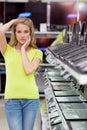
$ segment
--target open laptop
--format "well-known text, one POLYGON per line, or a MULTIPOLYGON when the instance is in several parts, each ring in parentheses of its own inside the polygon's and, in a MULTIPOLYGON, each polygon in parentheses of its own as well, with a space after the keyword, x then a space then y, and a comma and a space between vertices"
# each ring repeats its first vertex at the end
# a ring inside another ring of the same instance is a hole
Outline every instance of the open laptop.
POLYGON ((64 110, 62 111, 64 116, 66 120, 87 120, 87 109, 71 109, 69 110, 64 110))
POLYGON ((62 111, 65 110, 78 109, 87 109, 87 103, 59 103, 59 107, 60 107, 62 111))
POLYGON ((57 102, 60 103, 75 103, 80 102, 78 103, 83 102, 87 102, 86 99, 82 98, 79 96, 68 96, 64 97, 56 97, 57 102))
POLYGON ((65 91, 54 91, 54 95, 57 97, 61 97, 70 96, 79 96, 80 95, 77 91, 73 90, 69 90, 65 91))
POLYGON ((72 129, 73 130, 87 130, 87 120, 85 121, 70 121, 70 125, 72 129))

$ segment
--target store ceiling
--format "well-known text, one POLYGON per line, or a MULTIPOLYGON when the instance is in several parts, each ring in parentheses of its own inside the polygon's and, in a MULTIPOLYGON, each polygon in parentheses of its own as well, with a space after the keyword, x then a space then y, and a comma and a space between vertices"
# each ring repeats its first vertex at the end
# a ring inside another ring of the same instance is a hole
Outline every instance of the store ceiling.
MULTIPOLYGON (((72 1, 70 2, 74 1, 76 2, 77 1, 83 1, 87 2, 87 0, 38 0, 44 2, 56 1, 61 2, 65 2, 70 1, 68 2, 72 1)), ((35 1, 37 0, 32 0, 35 1)))
POLYGON ((75 1, 86 1, 87 3, 87 0, 27 0, 30 1, 36 2, 39 1, 45 2, 56 1, 61 2, 65 2, 70 1, 68 2, 72 1, 70 2, 75 1))
POLYGON ((87 2, 87 0, 0 0, 0 2, 31 2, 29 1, 34 2, 38 2, 39 1, 44 2, 48 2, 46 3, 53 1, 53 2, 55 1, 58 2, 56 1, 61 2, 65 2, 70 1, 68 2, 72 1, 70 2, 75 1, 81 1, 79 2, 83 1, 87 2))

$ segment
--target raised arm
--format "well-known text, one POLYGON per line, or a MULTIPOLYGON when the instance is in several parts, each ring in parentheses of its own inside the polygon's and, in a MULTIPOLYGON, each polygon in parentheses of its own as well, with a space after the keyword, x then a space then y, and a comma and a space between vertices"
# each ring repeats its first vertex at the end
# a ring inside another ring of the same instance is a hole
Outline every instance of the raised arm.
POLYGON ((0 30, 4 33, 6 33, 6 30, 7 32, 9 28, 13 25, 16 20, 17 22, 17 19, 12 19, 12 20, 6 23, 2 26, 1 25, 0 30))
POLYGON ((7 43, 5 35, 6 31, 10 28, 17 19, 14 19, 12 20, 0 27, 0 50, 2 54, 4 53, 6 49, 7 43))

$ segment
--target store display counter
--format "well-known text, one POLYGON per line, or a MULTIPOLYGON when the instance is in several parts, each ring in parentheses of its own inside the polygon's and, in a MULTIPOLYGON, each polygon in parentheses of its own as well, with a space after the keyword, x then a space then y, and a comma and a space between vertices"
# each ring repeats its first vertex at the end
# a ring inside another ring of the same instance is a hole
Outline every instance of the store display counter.
POLYGON ((70 80, 66 80, 61 77, 60 72, 61 72, 60 68, 55 68, 56 67, 52 68, 45 68, 45 74, 43 78, 45 83, 44 87, 44 91, 46 102, 48 114, 50 127, 50 130, 77 130, 81 128, 81 129, 86 130, 87 116, 85 113, 87 112, 87 101, 81 94, 76 88, 75 90, 76 85, 70 80), (51 78, 49 78, 53 76, 55 80, 56 75, 58 78, 58 80, 57 81, 53 80, 51 82, 51 78))
MULTIPOLYGON (((35 34, 36 38, 44 38, 42 37, 49 38, 56 38, 57 36, 60 32, 58 31, 53 31, 55 32, 51 31, 53 32, 49 31, 44 32, 36 31, 35 30, 35 34)), ((9 38, 11 34, 11 31, 7 31, 6 33, 6 37, 9 38)))

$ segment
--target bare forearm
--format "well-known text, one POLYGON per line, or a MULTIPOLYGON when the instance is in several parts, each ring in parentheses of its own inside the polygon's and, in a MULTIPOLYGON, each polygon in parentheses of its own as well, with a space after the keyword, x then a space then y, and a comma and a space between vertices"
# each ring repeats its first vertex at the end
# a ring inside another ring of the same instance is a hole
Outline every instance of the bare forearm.
POLYGON ((0 27, 0 29, 3 33, 7 33, 6 32, 13 24, 16 20, 17 19, 14 19, 10 21, 5 24, 4 25, 0 27))
POLYGON ((27 74, 32 73, 29 71, 33 69, 31 69, 31 64, 28 58, 27 59, 27 55, 25 49, 21 49, 22 56, 22 60, 24 69, 27 74))
POLYGON ((31 61, 29 61, 29 60, 26 53, 25 49, 23 49, 21 50, 22 56, 22 60, 24 69, 26 73, 26 74, 30 74, 36 71, 40 63, 40 59, 36 58, 35 58, 31 61))

